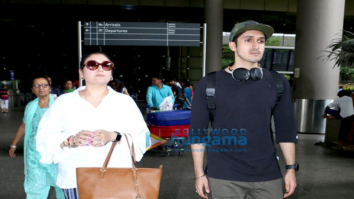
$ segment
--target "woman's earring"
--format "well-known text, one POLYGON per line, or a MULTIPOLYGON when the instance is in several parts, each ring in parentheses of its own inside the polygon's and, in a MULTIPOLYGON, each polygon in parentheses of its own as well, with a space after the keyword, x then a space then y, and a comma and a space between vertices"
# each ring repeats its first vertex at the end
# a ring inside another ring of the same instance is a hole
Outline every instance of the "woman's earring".
POLYGON ((111 77, 111 82, 113 79, 113 77, 111 77))
POLYGON ((84 80, 83 76, 81 79, 84 80))

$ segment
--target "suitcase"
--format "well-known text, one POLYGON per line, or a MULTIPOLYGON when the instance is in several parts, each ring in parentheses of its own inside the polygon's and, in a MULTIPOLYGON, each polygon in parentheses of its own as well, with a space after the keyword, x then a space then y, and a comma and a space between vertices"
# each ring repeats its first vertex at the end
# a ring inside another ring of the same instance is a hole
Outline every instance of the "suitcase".
POLYGON ((172 111, 167 111, 148 113, 147 116, 147 123, 151 125, 158 126, 172 126, 185 125, 189 125, 190 123, 191 114, 191 110, 174 110, 172 111))
POLYGON ((178 137, 185 137, 187 138, 188 136, 190 125, 186 125, 170 126, 158 126, 148 125, 148 127, 151 133, 159 137, 164 138, 178 137))

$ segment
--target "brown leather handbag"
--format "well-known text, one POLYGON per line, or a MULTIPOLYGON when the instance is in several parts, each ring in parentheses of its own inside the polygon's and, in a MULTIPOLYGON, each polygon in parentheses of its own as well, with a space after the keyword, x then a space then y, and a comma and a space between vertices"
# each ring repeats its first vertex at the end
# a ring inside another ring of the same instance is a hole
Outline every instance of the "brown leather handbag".
MULTIPOLYGON (((131 151, 132 161, 132 168, 107 168, 108 163, 112 154, 113 150, 116 145, 116 142, 114 142, 102 167, 102 168, 76 168, 77 183, 77 187, 80 199, 158 199, 162 170, 162 165, 157 168, 136 168, 135 161, 134 144, 132 143, 131 151)), ((128 140, 125 134, 124 135, 128 143, 128 147, 130 148, 128 140)))

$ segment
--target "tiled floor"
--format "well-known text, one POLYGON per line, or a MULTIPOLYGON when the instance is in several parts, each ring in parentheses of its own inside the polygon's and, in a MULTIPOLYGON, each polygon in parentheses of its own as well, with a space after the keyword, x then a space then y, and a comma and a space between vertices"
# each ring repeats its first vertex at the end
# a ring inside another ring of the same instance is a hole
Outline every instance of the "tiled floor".
MULTIPOLYGON (((354 153, 341 152, 315 145, 315 143, 324 139, 324 135, 315 135, 301 134, 299 137, 299 142, 297 146, 297 160, 300 164, 301 168, 297 175, 298 186, 294 195, 289 198, 294 199, 300 198, 305 199, 352 199, 354 194, 354 153)), ((23 187, 24 176, 23 171, 23 161, 22 142, 19 146, 16 158, 9 158, 7 151, 15 133, 22 120, 23 109, 12 109, 9 114, 0 114, 0 198, 13 199, 25 198, 23 187)), ((163 157, 164 152, 156 150, 148 151, 139 165, 141 167, 158 167, 161 163, 164 167, 159 198, 166 199, 199 199, 194 190, 193 170, 191 153, 187 152, 182 156, 173 155, 169 157, 163 157)), ((282 169, 284 166, 284 161, 280 153, 280 164, 282 169)), ((51 192, 49 198, 54 199, 55 197, 53 192, 51 192)))

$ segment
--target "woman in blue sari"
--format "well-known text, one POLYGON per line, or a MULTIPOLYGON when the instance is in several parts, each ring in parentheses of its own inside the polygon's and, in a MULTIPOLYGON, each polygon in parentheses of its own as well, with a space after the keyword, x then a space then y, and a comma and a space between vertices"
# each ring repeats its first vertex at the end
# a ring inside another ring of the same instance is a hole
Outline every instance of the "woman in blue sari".
POLYGON ((37 133, 37 128, 42 117, 45 112, 54 101, 54 97, 50 93, 51 89, 50 88, 49 82, 45 77, 40 77, 33 80, 32 91, 37 97, 37 98, 29 103, 26 107, 24 115, 23 122, 18 129, 10 147, 9 156, 13 158, 15 156, 16 145, 24 135, 24 159, 25 177, 24 188, 28 199, 44 199, 48 197, 49 191, 51 186, 55 187, 56 195, 56 199, 65 199, 63 191, 55 185, 58 172, 57 165, 55 164, 43 164, 39 162, 40 156, 36 149, 36 141, 35 137, 37 133))

